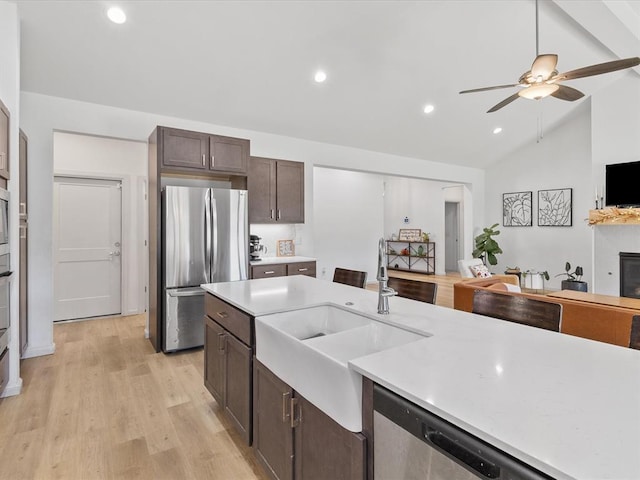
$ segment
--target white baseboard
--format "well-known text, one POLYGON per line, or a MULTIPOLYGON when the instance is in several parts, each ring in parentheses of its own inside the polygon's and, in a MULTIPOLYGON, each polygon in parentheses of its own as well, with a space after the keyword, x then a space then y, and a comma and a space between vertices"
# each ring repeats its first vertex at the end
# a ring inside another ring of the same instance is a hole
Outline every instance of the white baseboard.
POLYGON ((150 337, 150 336, 148 328, 146 328, 145 327, 144 334, 145 339, 149 339, 150 337))
POLYGON ((32 347, 28 345, 25 351, 23 352, 22 359, 37 357, 41 356, 54 354, 55 350, 55 343, 50 344, 52 345, 48 345, 37 347, 32 347))
POLYGON ((22 385, 22 378, 18 378, 17 381, 9 383, 5 388, 3 392, 0 394, 0 398, 2 398, 19 395, 21 391, 22 385))

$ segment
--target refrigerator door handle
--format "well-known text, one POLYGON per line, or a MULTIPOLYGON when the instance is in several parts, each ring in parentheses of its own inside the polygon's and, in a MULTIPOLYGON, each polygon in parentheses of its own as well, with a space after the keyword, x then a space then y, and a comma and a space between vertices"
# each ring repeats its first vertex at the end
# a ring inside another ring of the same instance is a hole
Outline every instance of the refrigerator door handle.
POLYGON ((213 250, 211 253, 211 282, 213 279, 217 273, 218 242, 218 216, 216 199, 214 195, 211 195, 211 214, 212 222, 213 250))
POLYGON ((212 280, 211 263, 211 224, 211 212, 210 208, 211 200, 211 191, 209 188, 205 194, 205 205, 204 212, 205 210, 204 247, 205 275, 209 284, 212 280))

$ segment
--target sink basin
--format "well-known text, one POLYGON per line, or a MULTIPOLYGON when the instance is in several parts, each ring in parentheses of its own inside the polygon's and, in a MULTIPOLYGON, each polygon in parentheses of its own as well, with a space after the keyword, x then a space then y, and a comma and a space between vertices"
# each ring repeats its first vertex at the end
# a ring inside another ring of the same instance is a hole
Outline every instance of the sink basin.
POLYGON ((423 339, 425 336, 382 323, 362 315, 334 306, 322 306, 258 317, 255 322, 256 332, 256 355, 257 359, 304 397, 348 430, 359 433, 362 429, 362 382, 361 375, 347 367, 350 360, 423 339))

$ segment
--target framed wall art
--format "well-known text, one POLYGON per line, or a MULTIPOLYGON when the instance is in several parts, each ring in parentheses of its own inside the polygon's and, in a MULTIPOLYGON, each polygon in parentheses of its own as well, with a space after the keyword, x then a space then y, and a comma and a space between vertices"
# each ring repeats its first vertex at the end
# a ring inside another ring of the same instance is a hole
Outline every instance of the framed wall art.
POLYGON ((572 188, 563 188, 565 189, 538 190, 538 226, 572 226, 572 188))
POLYGON ((277 245, 278 249, 277 250, 277 256, 295 256, 295 248, 293 240, 278 240, 277 245))
POLYGON ((398 239, 400 241, 422 241, 422 234, 421 229, 400 229, 398 239))
POLYGON ((532 226, 532 191, 524 192, 503 193, 503 224, 505 227, 510 226, 532 226))

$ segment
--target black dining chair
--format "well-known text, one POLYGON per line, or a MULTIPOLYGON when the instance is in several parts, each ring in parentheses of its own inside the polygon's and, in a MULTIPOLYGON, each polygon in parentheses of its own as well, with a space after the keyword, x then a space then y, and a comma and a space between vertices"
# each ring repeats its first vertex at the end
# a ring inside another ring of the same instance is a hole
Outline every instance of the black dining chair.
POLYGON ((333 282, 339 283, 356 287, 363 288, 366 286, 367 272, 346 269, 340 268, 335 268, 333 279, 333 282))
POLYGON ((432 304, 435 304, 437 292, 437 284, 435 283, 401 278, 393 277, 388 278, 388 286, 394 289, 400 297, 407 298, 432 304))
POLYGON ((478 314, 552 331, 559 332, 562 315, 562 304, 533 299, 518 295, 513 295, 482 290, 475 290, 473 299, 472 312, 478 314))

